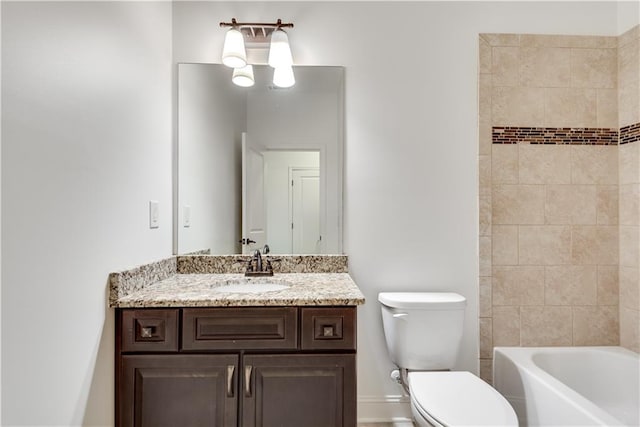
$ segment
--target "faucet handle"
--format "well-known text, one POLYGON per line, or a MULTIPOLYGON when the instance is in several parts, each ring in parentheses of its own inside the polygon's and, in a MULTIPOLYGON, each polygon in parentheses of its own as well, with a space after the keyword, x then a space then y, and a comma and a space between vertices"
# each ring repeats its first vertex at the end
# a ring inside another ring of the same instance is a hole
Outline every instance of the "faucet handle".
POLYGON ((245 262, 246 262, 246 271, 250 272, 253 271, 254 267, 253 266, 253 258, 249 257, 245 262))
POLYGON ((273 267, 271 263, 273 260, 273 262, 277 262, 281 261, 281 258, 277 258, 267 257, 266 260, 266 267, 268 271, 273 271, 273 267))

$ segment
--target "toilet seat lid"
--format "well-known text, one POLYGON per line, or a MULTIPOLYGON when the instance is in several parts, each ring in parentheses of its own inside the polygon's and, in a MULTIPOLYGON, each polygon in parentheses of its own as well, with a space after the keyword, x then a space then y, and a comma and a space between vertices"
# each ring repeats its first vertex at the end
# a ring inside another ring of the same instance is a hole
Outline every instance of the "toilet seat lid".
POLYGON ((427 418, 431 418, 443 426, 467 426, 471 425, 500 426, 518 426, 517 417, 513 409, 506 399, 492 387, 476 376, 469 372, 437 371, 439 372, 409 372, 409 385, 412 400, 417 410, 427 418))

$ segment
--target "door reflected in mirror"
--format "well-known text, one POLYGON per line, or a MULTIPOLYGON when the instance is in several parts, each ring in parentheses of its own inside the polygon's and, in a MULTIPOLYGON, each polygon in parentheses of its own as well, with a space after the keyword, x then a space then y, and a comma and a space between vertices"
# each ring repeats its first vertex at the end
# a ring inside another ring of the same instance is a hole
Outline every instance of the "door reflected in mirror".
POLYGON ((215 64, 178 64, 178 191, 175 228, 177 253, 186 253, 208 249, 214 254, 250 253, 267 245, 273 254, 322 254, 342 252, 342 199, 344 71, 342 67, 295 67, 296 85, 285 90, 271 84, 273 70, 267 66, 255 66, 255 87, 245 88, 232 85, 230 68, 215 64))
POLYGON ((256 150, 256 147, 247 147, 246 134, 243 149, 243 188, 242 211, 246 213, 243 217, 242 236, 253 241, 255 245, 243 245, 243 252, 248 254, 252 246, 263 247, 267 244, 273 253, 286 254, 309 254, 322 253, 321 243, 322 239, 320 223, 326 221, 321 217, 327 213, 320 209, 320 151, 312 151, 256 150))

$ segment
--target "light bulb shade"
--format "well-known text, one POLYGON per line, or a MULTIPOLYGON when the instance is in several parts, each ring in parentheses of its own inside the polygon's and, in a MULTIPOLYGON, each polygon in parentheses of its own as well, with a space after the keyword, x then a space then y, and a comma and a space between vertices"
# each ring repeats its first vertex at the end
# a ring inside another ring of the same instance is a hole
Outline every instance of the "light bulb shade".
POLYGON ((247 63, 246 53, 243 35, 240 31, 232 27, 226 34, 224 44, 222 58, 222 63, 228 67, 237 68, 245 67, 247 63))
POLYGON ((292 66, 285 66, 281 67, 275 68, 274 72, 273 81, 274 85, 280 87, 285 88, 292 87, 295 83, 295 78, 292 66))
POLYGON ((243 87, 249 87, 253 86, 255 81, 254 78, 253 68, 252 65, 248 65, 242 68, 235 68, 232 77, 232 81, 235 85, 243 87))
POLYGON ((287 34, 281 29, 276 29, 271 35, 271 40, 268 61, 269 65, 274 68, 278 68, 288 66, 292 66, 293 62, 287 34))

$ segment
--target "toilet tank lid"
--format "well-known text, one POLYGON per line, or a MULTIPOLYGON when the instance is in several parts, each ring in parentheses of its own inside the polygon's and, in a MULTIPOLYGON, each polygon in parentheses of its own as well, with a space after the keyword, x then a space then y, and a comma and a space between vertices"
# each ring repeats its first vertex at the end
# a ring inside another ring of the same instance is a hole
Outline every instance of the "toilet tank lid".
POLYGON ((388 307, 404 309, 410 309, 439 310, 464 309, 466 302, 465 297, 456 293, 442 292, 381 292, 378 296, 378 301, 388 307))

